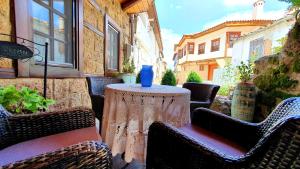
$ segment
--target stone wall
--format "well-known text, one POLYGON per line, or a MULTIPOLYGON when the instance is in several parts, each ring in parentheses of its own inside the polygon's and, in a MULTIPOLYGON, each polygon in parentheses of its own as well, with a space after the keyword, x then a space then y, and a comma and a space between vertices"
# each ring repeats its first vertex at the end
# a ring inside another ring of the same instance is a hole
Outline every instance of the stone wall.
MULTIPOLYGON (((94 4, 90 3, 92 0, 84 0, 84 21, 103 34, 104 34, 105 14, 109 15, 118 25, 121 29, 121 36, 120 40, 121 42, 120 46, 121 62, 123 59, 123 47, 125 43, 129 43, 130 35, 130 31, 129 18, 127 14, 123 12, 121 6, 117 0, 96 0, 94 1, 99 8, 98 10, 94 4)), ((96 33, 88 27, 84 27, 84 73, 91 74, 104 75, 104 37, 96 33)), ((122 65, 120 62, 120 66, 122 65)))
MULTIPOLYGON (((85 24, 83 32, 84 34, 83 38, 84 42, 84 64, 83 73, 95 75, 104 75, 104 20, 105 14, 108 14, 119 26, 122 30, 121 37, 121 58, 123 58, 123 47, 124 43, 128 43, 130 38, 129 19, 128 15, 122 11, 121 7, 117 0, 83 0, 84 14, 84 20, 85 24), (86 26, 87 23, 90 27, 86 26), (91 3, 92 1, 97 3, 91 3)), ((63 79, 49 79, 47 87, 47 96, 56 100, 56 104, 49 109, 59 109, 82 106, 91 108, 91 103, 85 78, 65 78, 63 79)), ((13 15, 10 4, 12 0, 0 0, 0 32, 10 34, 14 32, 13 28, 14 21, 12 21, 13 15)), ((27 86, 31 88, 37 88, 42 94, 43 84, 43 80, 40 78, 16 78, 14 79, 0 79, 0 86, 15 85, 19 88, 23 86, 27 86)), ((13 65, 11 60, 0 60, 0 68, 12 68, 13 65)), ((0 40, 10 40, 8 38, 0 35, 0 40)))
MULTIPOLYGON (((11 34, 13 31, 12 26, 13 28, 13 23, 11 23, 11 11, 10 0, 0 0, 0 33, 11 34)), ((12 68, 12 61, 8 59, 1 59, 0 62, 0 68, 12 68)), ((9 41, 10 39, 10 38, 6 36, 1 36, 0 34, 0 40, 5 40, 9 41)))

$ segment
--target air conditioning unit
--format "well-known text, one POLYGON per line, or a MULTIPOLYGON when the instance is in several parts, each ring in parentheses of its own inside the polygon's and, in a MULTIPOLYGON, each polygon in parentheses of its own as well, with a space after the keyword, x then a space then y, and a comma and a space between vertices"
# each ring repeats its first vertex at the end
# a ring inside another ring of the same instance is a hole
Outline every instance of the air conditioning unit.
POLYGON ((133 46, 127 43, 124 45, 123 51, 124 49, 124 57, 131 57, 131 56, 133 52, 133 46))

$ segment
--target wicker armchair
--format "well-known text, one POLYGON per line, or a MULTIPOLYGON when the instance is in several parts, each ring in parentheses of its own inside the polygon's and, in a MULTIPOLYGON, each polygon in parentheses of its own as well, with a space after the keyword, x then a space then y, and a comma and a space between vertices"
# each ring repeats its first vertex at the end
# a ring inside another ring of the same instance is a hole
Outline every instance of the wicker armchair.
POLYGON ((191 97, 190 110, 192 111, 195 109, 200 107, 209 108, 213 102, 216 95, 220 87, 221 86, 211 84, 199 83, 194 83, 190 82, 188 83, 184 83, 182 87, 190 90, 191 92, 191 97))
POLYGON ((164 123, 156 122, 151 125, 148 136, 147 169, 220 169, 224 168, 229 169, 266 169, 264 168, 275 169, 300 168, 300 98, 291 98, 282 102, 272 113, 269 117, 262 122, 257 124, 240 121, 219 113, 203 108, 196 109, 192 120, 192 124, 178 129, 164 123))
MULTIPOLYGON (((90 76, 92 77, 87 77, 89 92, 91 98, 92 104, 92 108, 95 113, 96 118, 100 121, 100 124, 102 121, 103 112, 104 102, 104 90, 106 85, 111 84, 118 83, 122 83, 122 79, 108 77, 96 76, 90 76)), ((101 133, 101 124, 99 127, 101 133)))
POLYGON ((71 110, 45 113, 33 115, 11 116, 2 110, 0 112, 0 168, 7 169, 16 169, 31 168, 35 169, 40 168, 51 168, 55 169, 66 168, 95 168, 108 169, 112 168, 112 156, 110 151, 106 145, 101 142, 101 138, 95 127, 95 120, 93 111, 88 109, 78 108, 71 110))

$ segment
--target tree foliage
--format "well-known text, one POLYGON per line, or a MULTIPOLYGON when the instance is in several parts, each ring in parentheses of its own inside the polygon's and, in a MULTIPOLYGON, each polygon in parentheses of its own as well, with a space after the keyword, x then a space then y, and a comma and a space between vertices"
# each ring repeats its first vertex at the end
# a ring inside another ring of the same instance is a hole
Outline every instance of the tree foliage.
POLYGON ((189 82, 202 83, 203 81, 199 74, 193 71, 191 72, 190 72, 186 81, 187 82, 189 82))
POLYGON ((163 85, 176 86, 176 79, 174 74, 172 70, 167 70, 163 76, 161 83, 161 85, 163 85))

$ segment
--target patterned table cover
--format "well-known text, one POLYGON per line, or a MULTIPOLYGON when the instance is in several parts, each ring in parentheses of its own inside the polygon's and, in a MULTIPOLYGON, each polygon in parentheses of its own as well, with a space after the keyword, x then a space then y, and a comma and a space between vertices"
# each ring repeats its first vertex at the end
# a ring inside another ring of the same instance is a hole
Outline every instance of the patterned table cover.
POLYGON ((144 162, 146 155, 147 135, 149 126, 155 121, 162 121, 177 127, 180 127, 190 122, 190 92, 189 90, 177 87, 160 85, 154 85, 149 88, 145 88, 138 84, 111 84, 105 87, 105 102, 104 106, 101 137, 103 137, 103 141, 108 144, 111 149, 114 156, 125 152, 125 161, 129 162, 134 159, 144 162))

